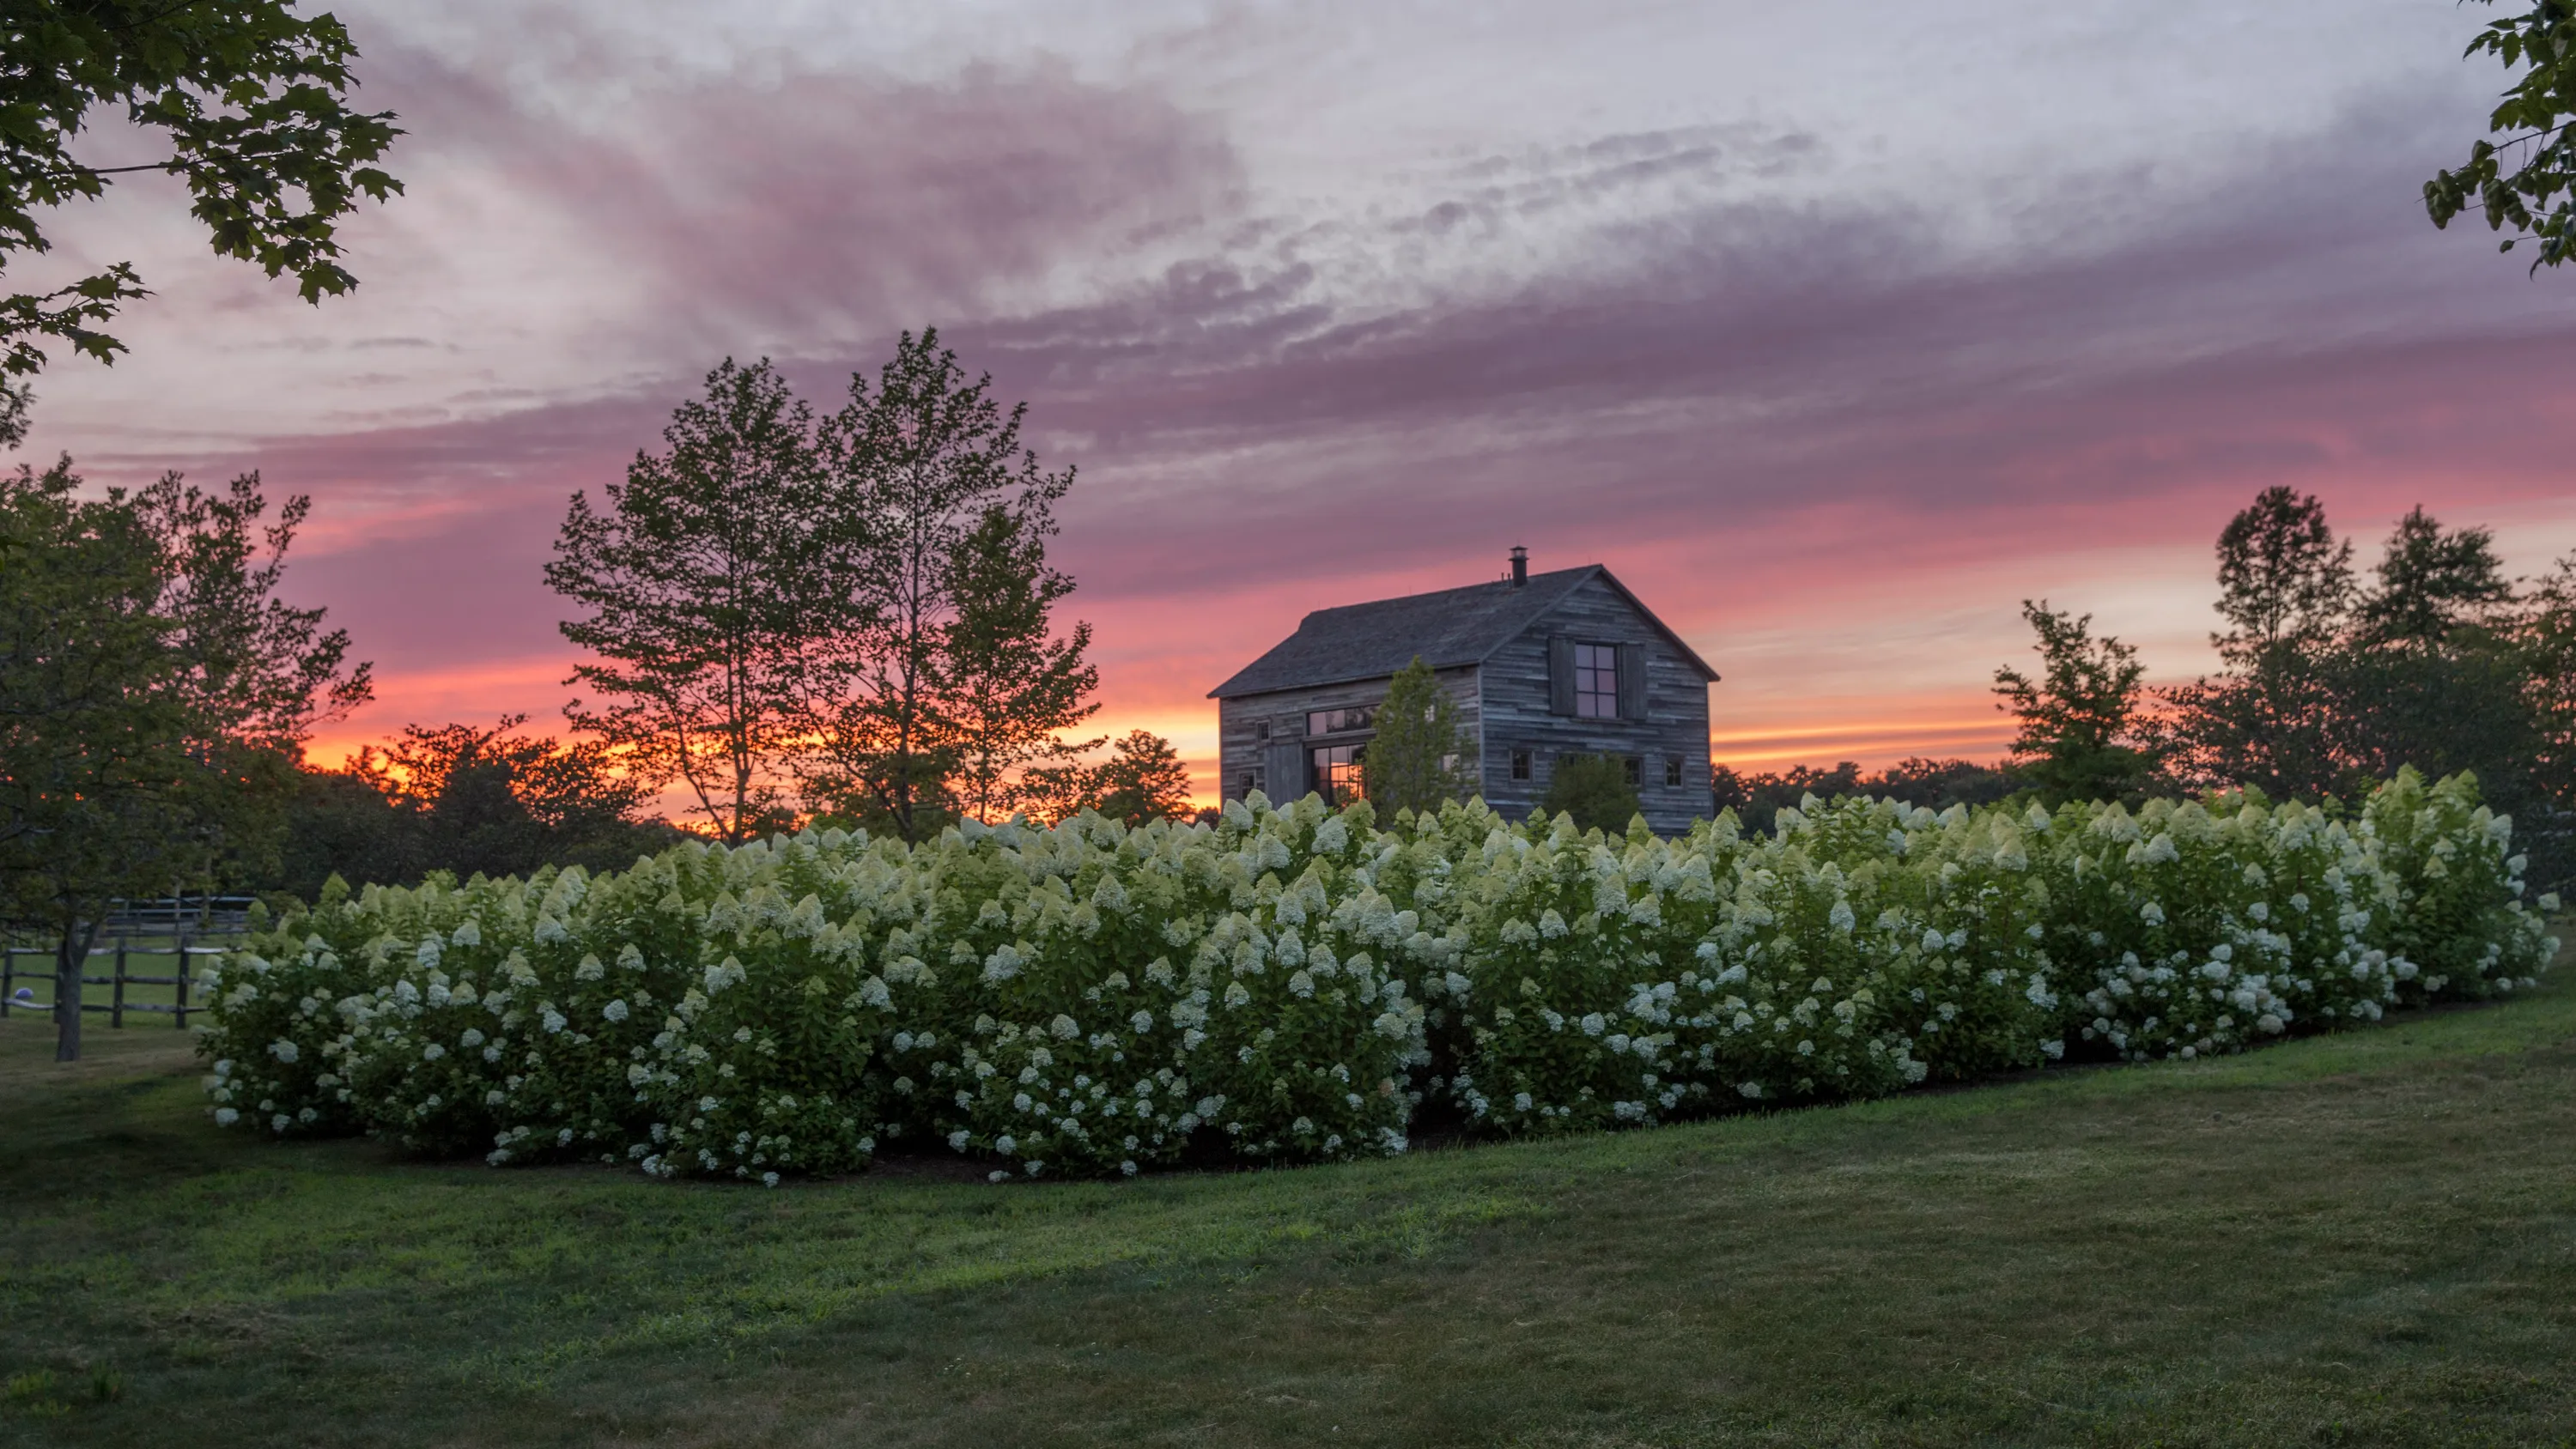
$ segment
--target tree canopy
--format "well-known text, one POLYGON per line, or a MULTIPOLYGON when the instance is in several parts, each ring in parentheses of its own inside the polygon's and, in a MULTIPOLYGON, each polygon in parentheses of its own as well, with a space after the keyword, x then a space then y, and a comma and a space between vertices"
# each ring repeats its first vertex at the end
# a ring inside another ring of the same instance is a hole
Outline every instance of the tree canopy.
POLYGON ((1018 438, 1026 406, 1002 409, 985 377, 970 378, 933 331, 905 335, 875 378, 853 374, 845 406, 819 418, 768 362, 720 365, 674 416, 660 453, 640 453, 600 508, 575 495, 547 570, 548 583, 583 610, 562 632, 594 654, 573 676, 597 698, 566 710, 646 783, 683 782, 697 814, 724 840, 739 841, 808 814, 922 839, 965 813, 988 819, 1017 806, 1029 772, 1103 744, 1063 738, 1096 710, 1087 623, 1057 631, 1053 610, 1075 585, 1046 559, 1053 509, 1074 475, 1043 470, 1018 438))
POLYGON ((313 726, 369 698, 368 667, 348 663, 346 632, 322 629, 321 611, 292 609, 272 596, 307 500, 292 498, 271 523, 254 474, 209 494, 171 475, 137 494, 114 488, 90 498, 66 459, 40 475, 27 467, 0 479, 0 816, 0 912, 9 924, 44 929, 57 944, 57 987, 59 1056, 79 1054, 81 974, 91 940, 114 902, 206 887, 249 870, 276 849, 284 784, 313 726))
POLYGON ((1477 740, 1459 721, 1456 702, 1419 655, 1394 675, 1376 718, 1376 733, 1361 761, 1365 794, 1386 819, 1399 810, 1432 811, 1448 800, 1468 798, 1476 793, 1477 740))
POLYGON ((2498 246, 2508 252, 2525 239, 2537 243, 2531 270, 2562 264, 2576 245, 2576 0, 2534 0, 2525 11, 2489 23, 2469 45, 2466 56, 2491 55, 2516 77, 2489 116, 2490 136, 2473 142, 2468 159, 2457 169, 2443 169, 2424 185, 2423 196, 2430 219, 2441 229, 2466 211, 2481 212, 2493 232, 2510 232, 2498 246))
MULTIPOLYGON (((97 199, 118 175, 156 171, 182 179, 216 253, 258 264, 270 277, 291 274, 306 301, 347 292, 357 281, 342 265, 338 225, 365 196, 382 202, 403 186, 375 164, 399 134, 391 112, 359 112, 347 106, 357 52, 344 25, 329 13, 300 18, 290 0, 8 0, 0 21, 0 267, 52 248, 40 214, 77 199, 97 199), (144 163, 101 166, 74 156, 74 145, 100 113, 121 111, 128 125, 151 135, 169 154, 144 163)), ((148 294, 132 263, 121 261, 54 287, 0 296, 0 373, 19 377, 42 370, 49 338, 106 363, 124 346, 106 330, 122 303, 148 294)))
POLYGON ((2020 723, 2013 749, 2031 783, 2052 800, 2119 799, 2139 793, 2152 776, 2152 761, 2140 747, 2136 726, 2144 673, 2134 648, 2107 634, 2096 640, 2090 633, 2091 618, 2049 609, 2045 601, 2023 601, 2023 614, 2034 630, 2042 667, 2036 679, 2009 667, 1996 670, 1994 691, 2020 723))

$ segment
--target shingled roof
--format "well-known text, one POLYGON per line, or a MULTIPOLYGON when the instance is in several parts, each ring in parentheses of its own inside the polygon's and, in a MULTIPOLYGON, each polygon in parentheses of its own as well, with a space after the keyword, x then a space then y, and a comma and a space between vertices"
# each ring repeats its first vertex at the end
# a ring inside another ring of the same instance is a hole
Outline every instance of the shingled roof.
POLYGON ((1599 564, 1532 575, 1520 586, 1507 580, 1314 611, 1303 618, 1296 632, 1209 693, 1219 699, 1391 676, 1418 655, 1434 669, 1479 664, 1597 576, 1638 610, 1685 660, 1713 682, 1720 676, 1599 564))

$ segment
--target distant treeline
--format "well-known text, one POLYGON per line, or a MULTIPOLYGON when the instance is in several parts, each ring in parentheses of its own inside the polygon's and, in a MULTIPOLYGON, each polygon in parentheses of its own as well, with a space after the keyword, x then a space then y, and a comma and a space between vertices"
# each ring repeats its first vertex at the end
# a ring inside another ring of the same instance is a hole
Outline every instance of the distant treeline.
POLYGON ((2334 535, 2319 499, 2275 486, 2234 517, 2216 541, 2220 671, 2178 686, 2148 688, 2134 647, 2092 631, 2092 618, 2025 600, 2040 667, 1997 670, 1994 691, 2020 724, 2011 757, 1995 765, 1916 759, 1871 776, 1852 763, 1747 776, 1720 765, 1714 772, 1712 805, 1759 829, 1804 796, 1887 795, 1938 809, 2028 794, 2053 806, 2071 800, 2139 801, 2160 794, 2250 790, 2269 800, 2348 805, 2403 766, 2434 775, 2472 773, 2489 804, 2512 817, 2535 883, 2554 886, 2576 876, 2576 555, 2534 580, 2507 576, 2487 528, 2447 528, 2419 507, 2399 520, 2366 578, 2355 567, 2353 544, 2334 535))

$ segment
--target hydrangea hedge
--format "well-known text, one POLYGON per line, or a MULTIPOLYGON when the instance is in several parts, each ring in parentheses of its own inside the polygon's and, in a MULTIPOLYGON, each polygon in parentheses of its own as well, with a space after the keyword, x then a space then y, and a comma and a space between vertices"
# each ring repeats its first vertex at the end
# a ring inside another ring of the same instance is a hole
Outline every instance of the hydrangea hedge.
POLYGON ((2406 771, 2351 817, 2252 799, 1943 812, 1857 798, 1782 812, 1775 836, 1744 838, 1729 815, 1680 836, 1578 834, 1566 820, 1511 824, 1477 803, 1377 827, 1367 805, 1232 803, 1219 825, 970 826, 918 847, 831 830, 728 849, 689 843, 617 873, 330 891, 214 970, 209 1087, 217 1120, 281 1135, 377 1132, 424 1154, 633 1162, 649 1173, 760 1177, 857 1168, 885 1141, 936 1143, 995 1162, 995 1174, 1130 1172, 1192 1152, 1248 1162, 1398 1153, 1426 1113, 1499 1137, 1677 1120, 1760 1104, 1855 1098, 2061 1060, 2186 1058, 2376 1019, 2388 1009, 2531 987, 2557 947, 2524 896, 2508 820, 2482 808, 2466 775, 2430 786, 2406 771))

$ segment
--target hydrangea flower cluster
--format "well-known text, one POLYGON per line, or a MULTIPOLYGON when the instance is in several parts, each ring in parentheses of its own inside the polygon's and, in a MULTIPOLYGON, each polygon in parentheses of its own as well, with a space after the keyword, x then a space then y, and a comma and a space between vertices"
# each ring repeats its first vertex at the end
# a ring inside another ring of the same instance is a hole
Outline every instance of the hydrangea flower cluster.
POLYGON ((2481 807, 2466 776, 2430 786, 2406 771, 2350 818, 2252 799, 1936 813, 1887 800, 1807 801, 1758 838, 1723 816, 1679 838, 1577 832, 1567 820, 1508 823, 1478 803, 1378 825, 1366 804, 1234 802, 1217 825, 969 825, 917 847, 832 830, 726 848, 688 843, 619 872, 329 891, 210 973, 215 1119, 280 1135, 375 1132, 425 1155, 624 1162, 656 1176, 719 1175, 759 1181, 863 1166, 882 1141, 904 1139, 989 1159, 993 1177, 1127 1174, 1183 1157, 1297 1162, 1400 1152, 1425 1109, 1495 1136, 1648 1124, 1776 1103, 1864 1097, 2063 1059, 2192 1057, 2532 984, 2555 948, 2524 895, 2508 822, 2481 807))

